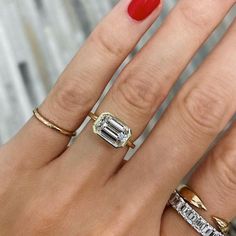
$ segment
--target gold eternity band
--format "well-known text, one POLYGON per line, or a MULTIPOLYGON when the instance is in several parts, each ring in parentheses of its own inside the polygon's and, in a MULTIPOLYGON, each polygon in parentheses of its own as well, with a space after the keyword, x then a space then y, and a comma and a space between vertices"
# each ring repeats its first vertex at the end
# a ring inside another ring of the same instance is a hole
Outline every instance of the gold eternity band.
POLYGON ((76 136, 76 132, 72 132, 62 128, 53 122, 49 120, 40 113, 38 108, 35 108, 33 111, 34 117, 43 124, 49 128, 50 128, 66 136, 71 137, 76 136))
POLYGON ((90 111, 89 116, 94 122, 93 127, 93 132, 102 138, 111 145, 116 148, 124 147, 126 146, 133 149, 135 148, 135 144, 131 141, 132 132, 130 128, 123 122, 119 119, 110 113, 109 112, 105 112, 100 115, 96 115, 98 114, 91 112, 90 111))

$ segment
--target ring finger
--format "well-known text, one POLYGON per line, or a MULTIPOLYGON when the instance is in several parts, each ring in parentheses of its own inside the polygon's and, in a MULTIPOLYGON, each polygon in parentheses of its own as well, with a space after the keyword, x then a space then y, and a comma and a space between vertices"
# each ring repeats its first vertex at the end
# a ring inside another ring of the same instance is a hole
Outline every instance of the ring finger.
POLYGON ((164 209, 166 201, 173 190, 176 186, 201 157, 218 134, 225 126, 236 111, 236 84, 235 77, 236 71, 234 66, 236 57, 235 44, 236 22, 234 22, 224 37, 211 54, 207 58, 202 65, 180 91, 176 98, 171 105, 145 142, 135 155, 120 171, 113 179, 111 183, 123 188, 119 191, 125 190, 130 192, 135 200, 140 200, 140 198, 151 197, 158 193, 157 199, 164 209), (136 176, 141 176, 142 180, 136 176))
MULTIPOLYGON (((199 212, 204 218, 214 226, 216 226, 212 220, 212 216, 216 216, 230 222, 236 215, 236 203, 235 199, 236 195, 236 122, 232 128, 228 131, 226 135, 209 154, 207 158, 194 173, 191 178, 188 185, 200 196, 204 204, 207 208, 207 211, 199 212)), ((196 234, 192 228, 177 215, 173 209, 169 208, 165 213, 163 219, 163 229, 164 235, 170 235, 174 233, 176 235, 194 235, 196 234), (175 232, 172 231, 173 227, 175 232)))

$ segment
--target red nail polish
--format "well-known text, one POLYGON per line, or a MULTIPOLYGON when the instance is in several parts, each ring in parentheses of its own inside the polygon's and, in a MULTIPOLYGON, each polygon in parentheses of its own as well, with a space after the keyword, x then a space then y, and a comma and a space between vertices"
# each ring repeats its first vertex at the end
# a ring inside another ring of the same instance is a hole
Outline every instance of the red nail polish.
POLYGON ((134 19, 138 21, 144 20, 146 18, 157 8, 160 3, 160 0, 132 0, 128 8, 128 12, 130 16, 134 19))

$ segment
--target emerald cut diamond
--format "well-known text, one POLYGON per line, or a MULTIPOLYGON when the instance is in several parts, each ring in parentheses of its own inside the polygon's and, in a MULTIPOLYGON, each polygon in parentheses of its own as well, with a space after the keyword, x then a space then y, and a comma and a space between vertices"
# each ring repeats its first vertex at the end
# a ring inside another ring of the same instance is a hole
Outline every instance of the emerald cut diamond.
POLYGON ((95 133, 105 140, 114 147, 118 148, 126 146, 126 145, 132 134, 130 128, 120 120, 111 114, 112 113, 105 112, 100 115, 94 123, 93 128, 94 133, 95 133))

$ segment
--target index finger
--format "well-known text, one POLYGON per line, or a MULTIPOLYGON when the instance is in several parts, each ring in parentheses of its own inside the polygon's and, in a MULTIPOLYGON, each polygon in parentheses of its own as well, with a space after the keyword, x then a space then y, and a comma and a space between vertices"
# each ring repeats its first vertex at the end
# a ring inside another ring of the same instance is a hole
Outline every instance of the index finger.
MULTIPOLYGON (((59 80, 39 109, 42 114, 49 120, 68 131, 73 131, 77 129, 96 102, 116 70, 134 47, 141 37, 156 19, 160 11, 161 7, 160 0, 145 1, 129 0, 121 0, 113 10, 105 18, 90 35, 85 44, 74 58, 66 69, 62 74, 59 80)), ((33 118, 26 125, 21 131, 8 145, 10 145, 9 149, 19 147, 19 151, 16 150, 17 156, 17 160, 21 161, 30 156, 34 156, 33 160, 26 160, 30 163, 36 165, 41 165, 58 156, 65 148, 69 140, 69 138, 46 127, 33 118)))

